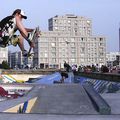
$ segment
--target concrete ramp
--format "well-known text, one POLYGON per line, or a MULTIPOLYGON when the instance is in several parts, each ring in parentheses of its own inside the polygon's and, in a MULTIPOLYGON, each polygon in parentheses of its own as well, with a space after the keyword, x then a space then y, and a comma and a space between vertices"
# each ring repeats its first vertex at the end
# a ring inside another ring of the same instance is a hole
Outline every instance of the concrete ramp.
POLYGON ((34 106, 31 111, 31 113, 35 113, 52 114, 98 114, 94 108, 88 96, 83 87, 79 84, 55 84, 51 85, 42 85, 38 92, 38 98, 34 106))

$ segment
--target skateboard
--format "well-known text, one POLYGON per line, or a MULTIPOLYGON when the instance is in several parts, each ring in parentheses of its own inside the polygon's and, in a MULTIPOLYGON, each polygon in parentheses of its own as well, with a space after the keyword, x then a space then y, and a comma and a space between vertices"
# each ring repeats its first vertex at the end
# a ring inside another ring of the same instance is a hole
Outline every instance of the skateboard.
MULTIPOLYGON (((36 42, 35 41, 39 36, 39 27, 40 26, 36 27, 34 31, 32 32, 34 32, 33 35, 32 42, 36 42)), ((34 55, 33 51, 31 54, 32 47, 30 47, 28 53, 27 57, 30 58, 32 58, 34 55)))

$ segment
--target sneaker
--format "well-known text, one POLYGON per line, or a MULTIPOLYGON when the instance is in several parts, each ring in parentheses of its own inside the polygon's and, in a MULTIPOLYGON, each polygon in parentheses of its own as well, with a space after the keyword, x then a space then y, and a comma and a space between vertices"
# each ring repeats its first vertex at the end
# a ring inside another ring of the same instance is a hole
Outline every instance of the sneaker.
POLYGON ((25 57, 29 56, 28 55, 28 54, 27 50, 23 50, 25 51, 22 51, 22 55, 25 57))
POLYGON ((4 41, 0 39, 0 47, 1 47, 5 48, 6 46, 7 45, 3 42, 4 41))
POLYGON ((7 46, 5 45, 0 43, 0 47, 5 48, 7 46))

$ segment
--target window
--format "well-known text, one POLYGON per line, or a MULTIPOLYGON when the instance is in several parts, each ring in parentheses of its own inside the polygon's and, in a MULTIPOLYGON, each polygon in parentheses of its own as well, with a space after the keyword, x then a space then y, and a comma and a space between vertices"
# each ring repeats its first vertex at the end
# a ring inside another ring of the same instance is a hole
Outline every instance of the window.
POLYGON ((53 57, 51 62, 55 63, 56 61, 55 57, 54 59, 53 57))
POLYGON ((104 38, 100 38, 100 41, 104 40, 102 39, 104 38))
POLYGON ((71 22, 69 19, 68 21, 69 25, 71 22))
POLYGON ((75 59, 71 59, 71 62, 74 63, 75 63, 75 59))
POLYGON ((55 43, 51 43, 51 46, 54 47, 55 47, 55 43))
POLYGON ((55 18, 54 22, 56 23, 57 21, 55 18))
POLYGON ((80 50, 80 52, 85 52, 85 48, 83 46, 80 50))
POLYGON ((48 56, 47 52, 46 54, 45 52, 44 57, 47 58, 48 56))
MULTIPOLYGON (((75 47, 75 43, 71 43, 71 47, 75 47)), ((71 40, 71 42, 72 42, 72 41, 71 40)))
POLYGON ((71 42, 74 42, 75 40, 75 38, 71 38, 71 42))
POLYGON ((104 44, 100 43, 98 44, 101 46, 104 44))
POLYGON ((54 27, 56 31, 57 29, 58 31, 58 27, 54 27))
POLYGON ((81 38, 82 42, 84 39, 85 38, 81 38))

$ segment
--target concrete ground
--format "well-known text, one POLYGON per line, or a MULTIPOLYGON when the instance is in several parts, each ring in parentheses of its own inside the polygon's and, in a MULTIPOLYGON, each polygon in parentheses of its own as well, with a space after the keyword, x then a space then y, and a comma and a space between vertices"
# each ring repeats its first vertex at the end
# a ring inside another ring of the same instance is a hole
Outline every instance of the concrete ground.
POLYGON ((106 102, 110 105, 111 109, 111 114, 118 115, 120 115, 120 93, 105 93, 103 94, 100 95, 106 100, 106 102))
POLYGON ((59 115, 43 114, 5 114, 1 113, 0 116, 0 120, 120 120, 120 115, 59 115))

